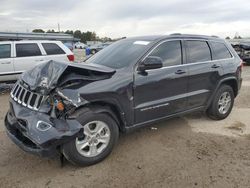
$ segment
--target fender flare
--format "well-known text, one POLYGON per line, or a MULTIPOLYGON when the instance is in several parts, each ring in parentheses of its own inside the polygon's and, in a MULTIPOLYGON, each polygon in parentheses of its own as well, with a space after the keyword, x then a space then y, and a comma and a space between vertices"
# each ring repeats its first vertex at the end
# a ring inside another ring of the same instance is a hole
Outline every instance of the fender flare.
POLYGON ((110 106, 106 105, 106 106, 99 105, 94 103, 90 103, 83 105, 79 107, 69 116, 67 117, 70 119, 75 119, 80 115, 84 115, 82 114, 92 111, 90 112, 97 113, 105 113, 109 115, 117 124, 120 131, 125 132, 125 123, 122 117, 117 117, 117 114, 112 110, 110 106))
POLYGON ((207 104, 206 109, 208 109, 210 105, 211 104, 214 97, 221 85, 227 81, 231 80, 236 81, 237 85, 237 91, 238 89, 238 85, 237 78, 233 76, 229 76, 231 77, 227 77, 220 80, 215 89, 211 95, 209 99, 207 104))

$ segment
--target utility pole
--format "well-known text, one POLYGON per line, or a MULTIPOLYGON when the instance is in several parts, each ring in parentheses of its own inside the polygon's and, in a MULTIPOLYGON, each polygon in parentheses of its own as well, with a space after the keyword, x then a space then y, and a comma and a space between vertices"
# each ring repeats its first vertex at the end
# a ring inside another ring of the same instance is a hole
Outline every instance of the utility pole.
POLYGON ((60 34, 60 24, 58 22, 58 31, 60 34))

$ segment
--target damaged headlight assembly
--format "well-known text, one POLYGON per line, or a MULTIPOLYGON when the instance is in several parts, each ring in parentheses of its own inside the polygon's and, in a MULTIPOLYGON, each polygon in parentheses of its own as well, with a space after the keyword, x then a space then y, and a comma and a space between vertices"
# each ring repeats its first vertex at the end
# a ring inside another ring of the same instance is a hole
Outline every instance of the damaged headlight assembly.
POLYGON ((41 112, 45 112, 49 114, 53 118, 58 118, 63 117, 65 118, 70 114, 77 108, 83 105, 88 103, 88 101, 87 101, 80 96, 79 93, 75 92, 71 90, 66 90, 68 89, 60 90, 58 87, 53 93, 46 97, 42 104, 40 109, 38 110, 41 112))

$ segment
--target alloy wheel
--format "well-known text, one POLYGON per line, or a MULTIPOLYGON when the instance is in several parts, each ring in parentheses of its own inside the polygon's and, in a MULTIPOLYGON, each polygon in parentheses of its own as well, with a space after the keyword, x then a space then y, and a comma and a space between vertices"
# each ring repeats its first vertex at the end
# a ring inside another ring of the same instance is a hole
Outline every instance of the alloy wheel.
POLYGON ((77 150, 82 156, 87 157, 94 157, 98 155, 103 152, 106 147, 108 146, 110 139, 111 134, 108 126, 105 122, 99 121, 91 121, 83 126, 84 130, 83 133, 83 137, 77 137, 76 140, 76 148, 77 150))
POLYGON ((218 104, 218 109, 219 113, 224 114, 226 114, 230 108, 231 104, 231 96, 229 92, 223 92, 219 99, 218 104))

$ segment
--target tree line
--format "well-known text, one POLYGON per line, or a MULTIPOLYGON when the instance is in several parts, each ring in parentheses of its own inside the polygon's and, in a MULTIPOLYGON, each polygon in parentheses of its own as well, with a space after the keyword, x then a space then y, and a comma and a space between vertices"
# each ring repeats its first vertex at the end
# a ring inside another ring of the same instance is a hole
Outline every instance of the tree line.
POLYGON ((54 30, 52 30, 54 29, 45 31, 42 29, 35 29, 31 32, 36 33, 59 33, 70 34, 74 36, 74 38, 79 38, 81 42, 86 43, 86 41, 101 41, 103 42, 112 41, 112 39, 108 37, 103 37, 101 38, 97 36, 95 32, 87 31, 88 32, 83 32, 80 30, 66 30, 65 32, 63 31, 57 32, 54 30))

